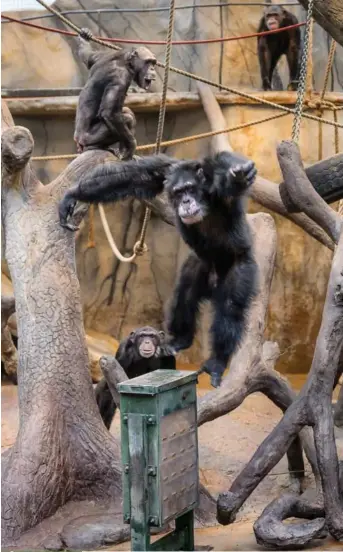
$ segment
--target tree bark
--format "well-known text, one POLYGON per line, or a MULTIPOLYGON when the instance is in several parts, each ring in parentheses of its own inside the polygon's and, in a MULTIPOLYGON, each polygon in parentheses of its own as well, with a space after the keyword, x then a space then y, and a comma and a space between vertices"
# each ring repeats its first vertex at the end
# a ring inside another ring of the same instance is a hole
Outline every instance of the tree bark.
MULTIPOLYGON (((343 230, 334 255, 320 330, 317 340, 312 366, 307 382, 280 422, 260 446, 250 461, 235 480, 228 492, 220 495, 218 501, 218 518, 222 524, 230 523, 239 509, 261 481, 279 461, 293 440, 304 426, 312 426, 314 435, 319 470, 323 489, 326 523, 331 535, 338 540, 343 539, 343 513, 339 477, 338 459, 335 441, 331 401, 336 372, 342 358, 343 340, 343 230)), ((290 196, 294 178, 300 188, 305 177, 300 164, 296 166, 288 162, 296 145, 284 143, 279 148, 279 161, 287 184, 291 180, 289 190, 290 196)), ((311 197, 313 203, 308 210, 316 216, 316 198, 311 197)), ((263 531, 260 532, 260 541, 263 541, 263 531)), ((293 156, 294 164, 297 156, 293 156)), ((299 196, 293 196, 296 201, 299 196)))
POLYGON ((121 499, 121 481, 118 446, 103 424, 97 407, 90 377, 74 251, 74 236, 59 225, 57 202, 76 177, 82 177, 95 165, 104 161, 109 152, 92 151, 80 156, 51 184, 44 186, 38 181, 29 163, 33 147, 33 138, 27 129, 13 126, 11 116, 3 102, 2 107, 2 216, 4 228, 5 252, 14 288, 20 347, 18 363, 19 411, 19 432, 15 443, 3 462, 2 491, 2 538, 4 544, 10 545, 24 532, 55 512, 58 508, 71 500, 110 498, 114 501, 121 499))
MULTIPOLYGON (((316 0, 314 4, 313 16, 316 22, 321 26, 341 45, 343 45, 343 13, 341 0, 316 0)), ((308 9, 308 0, 299 0, 299 2, 304 8, 308 9)))

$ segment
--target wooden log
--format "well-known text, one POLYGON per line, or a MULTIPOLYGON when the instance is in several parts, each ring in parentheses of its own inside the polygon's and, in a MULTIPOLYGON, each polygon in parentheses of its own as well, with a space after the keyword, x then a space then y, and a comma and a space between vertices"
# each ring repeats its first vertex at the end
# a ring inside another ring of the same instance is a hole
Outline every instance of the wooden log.
MULTIPOLYGON (((37 93, 36 97, 17 96, 13 97, 5 96, 6 101, 13 116, 28 116, 32 117, 44 115, 55 116, 74 116, 78 100, 78 96, 70 96, 40 97, 37 93)), ((127 96, 125 104, 132 109, 135 113, 158 112, 161 99, 161 93, 132 93, 127 96)), ((174 93, 170 92, 167 97, 167 111, 177 111, 201 108, 201 101, 197 93, 185 92, 174 93)), ((266 92, 254 91, 256 97, 274 102, 278 104, 294 106, 296 99, 296 93, 289 91, 280 92, 276 91, 266 92)), ((235 105, 259 105, 253 101, 239 96, 235 94, 225 93, 217 93, 215 97, 220 105, 224 106, 235 105)), ((343 93, 328 92, 325 99, 337 105, 343 105, 343 93)), ((314 93, 310 98, 314 102, 319 98, 319 94, 314 93)), ((249 89, 248 93, 253 92, 249 89)))
MULTIPOLYGON (((316 22, 326 30, 337 42, 343 46, 343 19, 342 0, 316 0, 314 5, 313 16, 316 22)), ((308 0, 299 0, 299 2, 306 10, 308 7, 308 0)))

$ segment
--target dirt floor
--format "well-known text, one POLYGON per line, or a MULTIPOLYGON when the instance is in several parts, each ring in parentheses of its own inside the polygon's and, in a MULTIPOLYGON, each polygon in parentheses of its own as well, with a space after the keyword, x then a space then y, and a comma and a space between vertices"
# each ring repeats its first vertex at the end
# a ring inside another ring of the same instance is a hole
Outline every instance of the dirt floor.
MULTIPOLYGON (((268 434, 280 418, 280 411, 266 398, 259 393, 249 397, 240 408, 228 415, 222 417, 199 428, 200 468, 200 477, 202 482, 215 497, 221 491, 227 489, 261 442, 268 434)), ((255 491, 240 512, 235 523, 231 526, 196 529, 196 544, 214 546, 214 550, 258 550, 251 525, 267 503, 287 490, 289 482, 287 472, 287 461, 284 457, 270 474, 255 491)), ((17 389, 14 385, 2 385, 2 451, 14 444, 18 426, 17 389)), ((329 539, 319 541, 310 549, 342 549, 342 544, 336 543, 329 539)), ((198 390, 199 397, 208 391, 208 377, 204 375, 200 379, 198 390)), ((343 458, 343 431, 336 428, 339 456, 343 458)), ((295 389, 300 389, 306 377, 290 375, 290 379, 295 389)), ((110 432, 120 437, 119 417, 117 413, 110 432)), ((115 547, 107 548, 113 550, 129 550, 129 543, 124 543, 115 547)), ((309 475, 308 484, 312 483, 309 475)))

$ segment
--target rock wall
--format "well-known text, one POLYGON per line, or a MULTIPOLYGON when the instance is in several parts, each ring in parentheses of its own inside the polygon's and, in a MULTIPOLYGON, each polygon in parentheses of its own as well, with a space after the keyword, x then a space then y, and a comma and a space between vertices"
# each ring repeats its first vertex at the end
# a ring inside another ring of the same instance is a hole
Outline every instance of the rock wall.
MULTIPOLYGON (((86 218, 77 241, 77 262, 83 297, 86 328, 107 334, 119 339, 137 326, 145 324, 160 326, 163 321, 163 312, 169 298, 181 263, 188 251, 174 229, 153 216, 149 225, 147 240, 149 251, 134 264, 119 263, 110 250, 96 210, 95 217, 96 248, 88 247, 89 224, 86 218)), ((266 336, 279 342, 282 353, 279 364, 280 371, 306 372, 310 365, 325 295, 331 253, 287 220, 275 215, 279 241, 266 336)), ((14 24, 4 24, 2 33, 3 87, 62 87, 83 85, 85 76, 73 54, 76 41, 53 34, 47 34, 14 24)), ((220 46, 174 47, 173 64, 218 80, 220 73, 225 84, 255 88, 259 86, 255 39, 225 43, 222 55, 220 46)), ((276 146, 279 141, 290 137, 292 119, 286 116, 274 123, 268 123, 231 133, 230 138, 233 148, 255 159, 260 174, 277 182, 281 179, 276 157, 276 146)), ((81 26, 88 25, 96 34, 100 26, 101 35, 165 39, 167 12, 147 14, 125 14, 93 16, 72 16, 72 20, 81 26)), ((72 117, 59 116, 31 117, 15 117, 15 122, 30 129, 35 139, 35 155, 74 153, 72 117)), ((112 232, 121 251, 130 254, 139 232, 144 210, 139 203, 133 200, 105 207, 112 232)), ((221 36, 220 11, 218 7, 211 9, 183 10, 177 11, 175 38, 184 39, 221 36)), ((167 113, 164 139, 190 135, 208 130, 208 125, 202 110, 194 109, 188 111, 167 113)), ((262 10, 258 7, 222 8, 222 35, 238 35, 255 31, 262 10)), ((302 127, 300 147, 306 165, 318 160, 318 123, 306 120, 302 127)), ((222 109, 229 126, 263 117, 273 112, 260 106, 234 105, 222 109)), ((323 31, 315 25, 314 58, 314 85, 320 90, 325 69, 328 42, 323 31)), ((198 363, 208 352, 207 332, 209 317, 207 313, 202 319, 196 341, 191 349, 184 354, 182 360, 198 363)), ((138 118, 137 135, 139 144, 155 142, 157 114, 140 114, 138 118)), ((201 156, 208 152, 209 141, 203 140, 165 150, 172 156, 189 158, 201 156)), ((47 183, 64 169, 67 161, 35 162, 39 178, 47 183)), ((338 48, 330 87, 339 91, 343 82, 343 49, 338 48)), ((334 128, 324 126, 324 157, 334 153, 334 128)), ((171 89, 181 91, 195 85, 172 74, 171 89)), ((81 7, 73 0, 56 2, 59 9, 75 9, 81 7)), ((145 7, 167 6, 168 2, 147 1, 145 7)), ((101 1, 90 7, 114 7, 112 2, 101 1)), ((48 26, 59 25, 54 19, 43 19, 42 23, 48 26)), ((137 1, 127 0, 125 7, 137 7, 137 1)), ((259 206, 251 202, 250 212, 261 210, 259 206)), ((162 48, 154 47, 154 51, 162 58, 162 48)), ((284 77, 284 65, 280 71, 284 77)), ((327 111, 325 117, 333 116, 327 111)))

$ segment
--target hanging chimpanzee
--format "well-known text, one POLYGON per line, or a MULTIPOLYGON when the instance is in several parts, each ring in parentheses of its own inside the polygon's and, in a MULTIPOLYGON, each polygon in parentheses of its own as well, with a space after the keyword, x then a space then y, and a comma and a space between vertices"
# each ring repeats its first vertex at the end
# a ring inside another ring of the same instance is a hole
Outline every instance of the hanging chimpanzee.
POLYGON ((89 175, 68 191, 60 203, 60 221, 63 226, 73 230, 77 229, 67 220, 72 214, 77 200, 91 203, 115 201, 131 196, 140 199, 150 199, 166 189, 171 205, 175 211, 177 226, 184 240, 192 250, 182 269, 175 291, 167 323, 168 330, 171 335, 170 345, 177 351, 190 347, 194 337, 199 306, 203 300, 210 299, 214 307, 214 318, 211 330, 212 338, 212 354, 204 364, 202 369, 211 374, 212 386, 220 386, 221 378, 229 359, 240 343, 244 332, 247 312, 256 291, 257 269, 252 250, 252 242, 246 218, 244 196, 255 179, 256 171, 254 163, 230 152, 222 152, 213 157, 209 157, 199 161, 178 161, 162 154, 120 163, 114 161, 95 167, 89 175))
MULTIPOLYGON (((175 357, 172 350, 165 342, 165 335, 163 331, 158 331, 151 327, 147 326, 138 329, 130 333, 129 337, 122 340, 116 354, 116 358, 126 373, 129 379, 160 369, 176 369, 176 364, 175 357)), ((105 425, 109 430, 117 407, 104 377, 97 385, 95 390, 96 398, 100 413, 105 425)))
MULTIPOLYGON (((298 85, 299 59, 301 44, 301 37, 299 27, 286 31, 258 37, 258 53, 263 90, 271 90, 272 75, 281 56, 286 54, 289 69, 290 77, 289 89, 296 90, 298 85)), ((297 17, 288 11, 277 5, 271 5, 265 8, 263 16, 260 21, 258 32, 272 31, 280 28, 290 26, 298 23, 297 17)))
POLYGON ((88 41, 92 35, 88 29, 82 29, 79 38, 79 55, 89 70, 88 80, 80 93, 76 116, 74 138, 79 153, 87 149, 108 149, 116 152, 117 143, 124 147, 123 157, 130 158, 134 153, 136 146, 136 141, 134 136, 135 124, 135 118, 131 110, 123 106, 128 89, 133 81, 147 91, 156 76, 155 70, 156 58, 146 47, 139 47, 129 51, 109 52, 94 51, 88 41))

